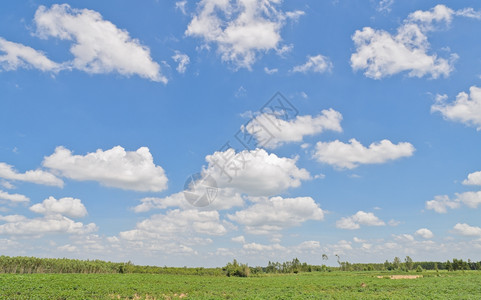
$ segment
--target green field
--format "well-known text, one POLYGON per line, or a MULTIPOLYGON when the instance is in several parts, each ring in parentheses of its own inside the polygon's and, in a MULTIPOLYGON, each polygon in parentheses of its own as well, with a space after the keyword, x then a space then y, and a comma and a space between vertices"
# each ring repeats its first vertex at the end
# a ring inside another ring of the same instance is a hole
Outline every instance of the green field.
MULTIPOLYGON (((423 272, 424 278, 391 280, 386 277, 395 273, 371 272, 341 272, 318 272, 287 275, 267 275, 246 278, 215 276, 136 274, 0 274, 0 299, 180 299, 342 299, 481 299, 481 272, 475 271, 441 272, 423 272), (383 278, 377 278, 378 275, 387 276, 383 278)), ((418 275, 412 271, 409 275, 418 275)), ((405 275, 408 273, 397 273, 405 275)))

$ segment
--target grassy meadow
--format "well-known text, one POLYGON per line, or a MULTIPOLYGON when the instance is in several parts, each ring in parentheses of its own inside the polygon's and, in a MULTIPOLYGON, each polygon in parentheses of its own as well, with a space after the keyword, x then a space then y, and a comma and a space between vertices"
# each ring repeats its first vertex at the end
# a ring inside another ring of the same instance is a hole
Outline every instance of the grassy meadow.
POLYGON ((0 299, 7 299, 481 299, 481 271, 457 271, 453 272, 441 271, 425 271, 421 273, 411 272, 348 272, 334 271, 291 274, 263 275, 244 278, 240 277, 155 274, 0 274, 0 299), (389 279, 392 274, 411 275, 422 275, 422 278, 412 279, 389 279))

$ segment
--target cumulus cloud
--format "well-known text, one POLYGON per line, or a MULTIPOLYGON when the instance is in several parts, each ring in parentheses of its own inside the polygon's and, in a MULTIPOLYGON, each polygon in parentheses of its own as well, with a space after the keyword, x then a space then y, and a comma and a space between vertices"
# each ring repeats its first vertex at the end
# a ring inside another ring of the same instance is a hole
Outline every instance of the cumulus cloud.
POLYGON ((358 211, 357 213, 349 217, 344 217, 337 221, 336 222, 336 226, 337 228, 354 230, 352 229, 360 229, 361 225, 372 226, 386 226, 385 222, 381 220, 371 212, 358 211))
POLYGON ((243 249, 250 252, 256 252, 275 251, 285 251, 286 249, 285 247, 280 245, 280 244, 267 245, 256 243, 249 243, 243 245, 243 249))
POLYGON ((73 155, 71 151, 61 146, 56 148, 54 153, 44 159, 42 165, 63 176, 74 180, 83 181, 93 180, 98 182, 105 186, 118 188, 129 190, 159 192, 167 189, 167 178, 162 167, 158 166, 154 164, 152 155, 147 147, 142 147, 135 151, 126 151, 122 146, 117 146, 105 151, 99 149, 95 152, 84 155, 73 155))
POLYGON ((25 45, 8 41, 0 37, 0 67, 7 71, 16 70, 19 68, 35 68, 42 71, 50 71, 55 72, 61 69, 61 65, 52 61, 41 52, 25 45))
POLYGON ((70 217, 75 218, 83 217, 87 215, 87 211, 85 207, 82 203, 80 199, 75 199, 70 197, 62 198, 58 200, 51 196, 43 201, 42 203, 38 203, 30 207, 30 210, 37 213, 47 215, 58 214, 70 217))
POLYGON ((5 163, 0 162, 0 177, 8 180, 28 182, 38 184, 44 185, 53 186, 63 187, 63 181, 52 174, 48 172, 39 169, 26 171, 25 173, 20 173, 16 170, 12 166, 5 163))
POLYGON ((449 25, 455 12, 451 9, 443 5, 438 5, 428 11, 418 11, 411 13, 401 26, 397 30, 397 34, 391 34, 382 30, 378 30, 368 27, 356 31, 352 38, 356 48, 356 52, 351 55, 351 65, 354 70, 365 70, 364 75, 371 78, 378 79, 406 71, 410 77, 422 77, 428 75, 435 79, 441 76, 448 77, 454 68, 453 65, 458 56, 454 53, 448 58, 441 58, 434 54, 428 54, 430 45, 426 34, 430 31, 435 30, 437 24, 444 24, 449 25))
POLYGON ((0 234, 5 235, 12 235, 27 236, 31 235, 38 236, 46 234, 85 234, 98 230, 97 226, 93 223, 88 224, 86 225, 80 222, 76 222, 62 215, 52 215, 41 218, 37 218, 29 219, 22 216, 16 216, 16 218, 4 219, 7 223, 0 225, 0 234))
POLYGON ((431 239, 435 236, 434 235, 429 229, 425 228, 421 228, 414 233, 419 236, 420 236, 425 239, 431 239))
POLYGON ((363 146, 360 142, 355 139, 351 139, 348 143, 344 143, 338 140, 331 142, 318 142, 316 145, 316 150, 313 156, 316 159, 320 162, 335 166, 341 168, 353 169, 357 167, 361 164, 377 164, 384 163, 391 160, 395 160, 404 157, 408 157, 412 156, 415 150, 414 146, 412 144, 405 142, 394 144, 390 141, 385 139, 378 143, 372 143, 367 147, 363 146))
POLYGON ((245 237, 243 236, 239 236, 231 238, 231 241, 238 243, 245 244, 245 237))
POLYGON ((456 201, 461 202, 467 206, 473 208, 477 208, 481 203, 481 191, 475 192, 470 191, 472 192, 456 193, 456 197, 457 197, 456 201))
POLYGON ((341 113, 331 108, 332 109, 322 110, 320 114, 314 117, 310 115, 298 116, 294 119, 290 120, 286 120, 279 116, 265 113, 259 115, 254 118, 245 126, 241 127, 241 130, 255 137, 259 144, 266 148, 274 149, 286 143, 293 142, 301 142, 305 136, 310 136, 318 134, 328 130, 338 132, 342 132, 341 122, 343 117, 341 113))
POLYGON ((298 158, 291 158, 279 157, 274 153, 269 154, 264 149, 246 150, 237 153, 234 149, 229 149, 225 151, 218 151, 211 155, 205 156, 209 166, 203 171, 214 178, 220 188, 226 187, 231 188, 240 193, 245 193, 251 196, 271 196, 282 192, 292 187, 299 187, 302 180, 307 180, 311 178, 309 172, 302 168, 298 168, 296 164, 298 158))
POLYGON ((452 201, 449 196, 445 195, 441 195, 437 196, 432 200, 426 202, 426 209, 433 210, 438 213, 447 213, 447 208, 454 209, 459 208, 463 204, 471 208, 477 208, 481 203, 481 191, 475 192, 469 191, 471 192, 458 193, 454 194, 457 196, 452 201))
POLYGON ((30 201, 30 199, 24 195, 18 194, 10 194, 1 190, 0 191, 0 200, 5 200, 10 201, 14 203, 25 203, 30 201))
POLYGON ((454 226, 453 231, 456 233, 460 235, 467 236, 472 236, 481 237, 481 227, 471 226, 465 223, 458 223, 454 226))
POLYGON ((175 55, 171 57, 178 65, 176 68, 177 71, 182 74, 185 73, 187 66, 190 62, 190 60, 189 56, 178 51, 175 51, 175 55))
POLYGON ((55 37, 63 40, 74 41, 70 51, 74 57, 73 61, 67 63, 73 68, 94 74, 115 72, 127 76, 135 74, 153 81, 167 83, 167 78, 160 73, 160 66, 151 58, 149 48, 143 45, 136 39, 131 38, 127 31, 118 28, 112 23, 103 19, 101 14, 93 10, 72 8, 67 4, 55 4, 48 8, 42 5, 37 9, 34 19, 37 29, 37 35, 43 38, 55 37))
POLYGON ((184 210, 177 209, 170 210, 164 214, 158 214, 154 215, 149 218, 137 223, 135 229, 121 232, 119 236, 121 239, 133 241, 138 240, 148 240, 152 239, 161 240, 167 240, 171 241, 184 235, 200 234, 216 236, 224 235, 228 230, 230 224, 220 220, 220 214, 216 211, 199 211, 194 209, 190 210, 184 210))
POLYGON ((287 228, 300 225, 304 222, 310 220, 315 220, 320 221, 324 219, 324 212, 314 200, 310 197, 285 198, 279 197, 274 197, 267 199, 263 199, 251 206, 247 208, 228 215, 229 219, 245 226, 246 231, 253 234, 269 234, 287 228))
POLYGON ((460 205, 458 201, 454 201, 450 200, 449 196, 445 195, 437 195, 433 200, 427 201, 425 207, 429 210, 433 210, 438 213, 447 213, 447 208, 453 209, 458 208, 460 205))
POLYGON ((468 174, 467 179, 466 178, 463 182, 464 185, 481 185, 481 171, 477 171, 479 172, 475 172, 468 174))
POLYGON ((470 89, 470 93, 462 92, 457 95, 456 100, 452 103, 448 103, 445 101, 447 97, 438 95, 436 103, 431 106, 431 112, 440 112, 446 120, 448 120, 462 123, 468 126, 475 127, 478 131, 481 130, 481 89, 473 85, 470 89))
POLYGON ((332 68, 332 63, 328 58, 324 56, 319 54, 320 55, 312 56, 308 56, 307 59, 306 63, 301 65, 295 66, 293 67, 292 72, 308 73, 309 72, 316 73, 320 73, 329 72, 332 68))
MULTIPOLYGON (((140 200, 141 203, 133 208, 135 212, 140 213, 149 211, 153 209, 164 209, 173 207, 177 207, 185 209, 192 208, 192 205, 187 202, 183 191, 162 198, 154 197, 145 197, 140 200)), ((218 188, 216 191, 215 198, 211 204, 203 209, 212 210, 223 210, 230 209, 234 207, 238 207, 244 205, 244 200, 240 194, 231 188, 218 188)))
POLYGON ((303 13, 299 11, 288 13, 284 13, 275 7, 281 2, 277 0, 241 0, 237 1, 227 0, 203 0, 199 2, 197 13, 193 17, 185 32, 186 36, 198 37, 203 39, 207 45, 215 43, 223 61, 232 63, 237 68, 244 68, 251 69, 259 54, 273 50, 281 53, 287 51, 290 47, 281 44, 282 40, 280 32, 288 18, 295 20, 303 13))

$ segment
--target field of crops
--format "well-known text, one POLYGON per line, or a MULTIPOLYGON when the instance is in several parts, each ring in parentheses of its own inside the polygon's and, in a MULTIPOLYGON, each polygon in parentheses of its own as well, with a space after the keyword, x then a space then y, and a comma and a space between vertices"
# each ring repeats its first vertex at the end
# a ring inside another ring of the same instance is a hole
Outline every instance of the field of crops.
MULTIPOLYGON (((481 272, 475 271, 457 272, 423 272, 424 277, 416 279, 388 279, 394 273, 368 272, 319 272, 285 275, 275 275, 243 278, 233 277, 183 275, 131 274, 0 274, 0 299, 180 299, 343 299, 481 299, 481 272)), ((420 273, 409 273, 409 275, 416 275, 420 273)))

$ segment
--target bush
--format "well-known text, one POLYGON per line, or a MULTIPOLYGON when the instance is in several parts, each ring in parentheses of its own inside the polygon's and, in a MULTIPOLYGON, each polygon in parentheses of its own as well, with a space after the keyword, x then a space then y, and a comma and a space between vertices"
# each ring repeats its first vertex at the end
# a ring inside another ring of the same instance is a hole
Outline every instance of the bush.
POLYGON ((416 267, 416 272, 423 272, 423 269, 419 264, 417 268, 416 267))

